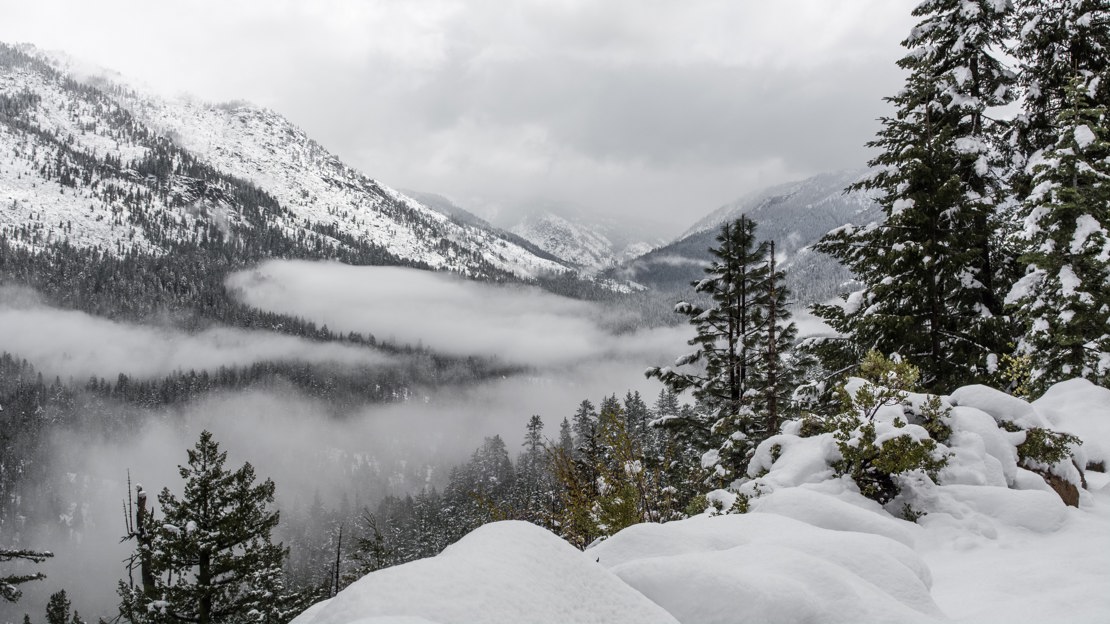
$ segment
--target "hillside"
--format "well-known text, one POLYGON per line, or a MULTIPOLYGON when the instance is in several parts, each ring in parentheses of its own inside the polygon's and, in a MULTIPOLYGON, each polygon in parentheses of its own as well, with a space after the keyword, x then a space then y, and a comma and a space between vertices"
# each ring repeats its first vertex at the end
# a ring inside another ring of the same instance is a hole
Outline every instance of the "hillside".
POLYGON ((68 60, 30 48, 0 45, 0 200, 0 236, 19 246, 32 249, 63 243, 79 248, 96 248, 111 254, 163 254, 178 244, 229 244, 235 247, 263 246, 272 254, 329 257, 361 264, 405 264, 489 278, 508 275, 524 278, 563 271, 567 268, 550 256, 541 257, 489 227, 451 219, 349 167, 278 113, 243 103, 209 104, 184 98, 166 99, 105 78, 74 74, 68 60))
POLYGON ((852 276, 834 260, 811 251, 810 247, 828 231, 848 223, 856 224, 869 222, 879 214, 877 206, 870 196, 859 192, 845 193, 844 189, 865 173, 853 170, 818 175, 804 180, 775 186, 746 196, 719 208, 694 224, 677 240, 625 263, 606 274, 635 282, 665 292, 679 291, 687 288, 692 280, 699 279, 710 258, 709 248, 714 247, 718 226, 743 214, 756 221, 758 238, 775 241, 777 254, 787 272, 787 282, 797 301, 804 303, 823 301, 837 294, 852 276))
POLYGON ((665 242, 647 231, 647 225, 612 220, 567 209, 539 209, 516 219, 508 227, 511 232, 580 269, 587 275, 597 274, 645 253, 665 242))

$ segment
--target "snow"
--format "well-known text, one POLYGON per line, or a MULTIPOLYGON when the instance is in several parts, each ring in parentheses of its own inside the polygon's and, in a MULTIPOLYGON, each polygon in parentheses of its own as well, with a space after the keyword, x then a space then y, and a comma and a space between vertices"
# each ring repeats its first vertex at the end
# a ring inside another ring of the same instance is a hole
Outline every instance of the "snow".
MULTIPOLYGON (((1110 622, 1110 477, 1088 470, 1079 508, 1067 507, 1039 475, 1019 466, 1016 449, 1026 434, 1001 430, 999 422, 1013 422, 1023 427, 1048 426, 1082 436, 1090 459, 1103 458, 1110 447, 1110 391, 1079 379, 1054 385, 1041 399, 1030 403, 984 386, 967 386, 944 398, 953 434, 941 449, 952 454, 936 483, 919 473, 902 477, 903 493, 886 507, 862 496, 849 477, 835 478, 828 465, 839 453, 831 433, 801 439, 796 422, 758 447, 752 472, 762 476, 737 483, 740 492, 749 496, 750 514, 720 514, 716 509, 683 521, 632 526, 580 553, 544 530, 516 521, 483 526, 439 556, 372 573, 294 620, 295 624, 337 624, 349 622, 923 622, 1110 622), (897 516, 903 503, 924 514, 914 523, 897 516)), ((729 508, 739 494, 721 489, 709 495, 719 508, 729 508)), ((883 425, 903 408, 891 406, 875 417, 883 425)), ((924 395, 908 395, 906 406, 920 405, 924 395)))
MULTIPOLYGON (((110 87, 95 96, 75 98, 63 80, 73 64, 27 47, 26 51, 63 71, 62 79, 16 65, 0 69, 0 94, 33 93, 42 101, 26 113, 32 125, 72 142, 75 151, 118 157, 124 167, 150 152, 140 139, 115 133, 108 116, 123 109, 153 135, 166 137, 217 170, 250 181, 276 198, 289 214, 268 214, 269 221, 293 238, 299 234, 333 248, 343 244, 338 240, 306 229, 307 222, 326 224, 358 240, 377 244, 400 258, 465 273, 476 269, 467 254, 478 256, 498 268, 525 277, 567 270, 563 264, 537 256, 493 230, 459 223, 349 167, 281 115, 246 104, 210 104, 183 97, 167 99, 125 83, 117 75, 103 76, 97 83, 110 87), (440 247, 441 240, 450 240, 464 253, 440 247)), ((147 253, 165 253, 165 244, 151 242, 141 227, 130 226, 133 208, 124 203, 106 201, 92 190, 109 182, 125 191, 150 190, 125 170, 70 189, 44 177, 38 169, 55 157, 56 147, 30 133, 0 127, 0 192, 0 233, 10 235, 29 224, 40 237, 30 245, 63 240, 79 247, 97 247, 118 254, 130 248, 147 253), (81 223, 71 231, 68 222, 81 223)), ((156 193, 148 210, 155 217, 165 216, 172 225, 166 235, 181 238, 189 236, 199 221, 241 218, 224 201, 212 201, 207 210, 218 214, 210 218, 190 209, 173 207, 156 193)), ((175 176, 175 185, 189 182, 182 176, 175 176)))
POLYGON ((1088 214, 1084 214, 1079 216, 1076 220, 1076 227, 1070 247, 1071 254, 1080 254, 1089 237, 1093 234, 1100 232, 1105 239, 1106 234, 1098 220, 1088 214))
POLYGON ((1074 129, 1074 138, 1078 146, 1081 150, 1087 148, 1090 144, 1094 142, 1096 138, 1094 132, 1086 125, 1080 125, 1074 129))
POLYGON ((1107 406, 1110 406, 1110 390, 1095 385, 1085 379, 1074 379, 1054 385, 1039 399, 1033 402, 1033 406, 1050 421, 1054 429, 1078 435, 1083 441, 1080 451, 1088 464, 1101 462, 1110 468, 1110 417, 1107 406))
POLYGON ((842 533, 766 513, 697 518, 665 524, 643 524, 632 527, 586 551, 632 586, 683 622, 907 622, 930 621, 942 614, 929 595, 930 576, 927 567, 908 547, 882 537, 857 532, 842 533))
POLYGON ((674 618, 596 562, 596 554, 584 554, 546 530, 524 522, 506 521, 480 527, 435 557, 381 570, 360 579, 330 600, 315 606, 293 620, 293 624, 341 624, 351 622, 424 622, 470 624, 520 622, 563 624, 571 622, 628 624, 675 623, 674 618))

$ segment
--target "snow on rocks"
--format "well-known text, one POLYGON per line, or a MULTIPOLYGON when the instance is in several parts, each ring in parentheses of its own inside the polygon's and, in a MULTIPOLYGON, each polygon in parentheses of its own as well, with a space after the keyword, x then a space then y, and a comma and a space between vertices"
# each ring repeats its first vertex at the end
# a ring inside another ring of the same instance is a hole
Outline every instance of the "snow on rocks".
POLYGON ((1042 397, 1033 402, 1033 407, 1045 416, 1054 429, 1078 435, 1084 442, 1076 456, 1084 466, 1101 464, 1103 471, 1110 465, 1110 390, 1095 385, 1085 379, 1074 379, 1053 385, 1042 397))
POLYGON ((1017 397, 984 385, 972 385, 959 388, 947 399, 954 406, 965 406, 977 408, 990 415, 998 422, 1011 422, 1025 429, 1034 427, 1045 428, 1050 428, 1051 424, 1035 410, 1031 404, 1017 397))
POLYGON ((522 622, 561 624, 570 623, 674 623, 676 619, 596 563, 596 556, 582 553, 548 531, 525 522, 511 521, 483 525, 437 556, 370 573, 328 601, 318 604, 293 620, 293 624, 342 624, 350 622, 424 622, 470 624, 522 622))
POLYGON ((886 514, 878 504, 850 491, 850 487, 838 480, 819 490, 805 487, 782 489, 751 501, 751 511, 790 518, 827 530, 859 533, 880 536, 907 546, 914 545, 914 524, 886 514))

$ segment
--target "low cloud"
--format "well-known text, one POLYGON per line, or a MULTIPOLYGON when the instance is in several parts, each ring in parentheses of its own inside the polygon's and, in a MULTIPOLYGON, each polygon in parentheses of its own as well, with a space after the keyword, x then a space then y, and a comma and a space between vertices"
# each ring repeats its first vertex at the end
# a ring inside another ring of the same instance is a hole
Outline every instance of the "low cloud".
POLYGON ((251 331, 221 327, 190 334, 173 328, 121 323, 81 312, 51 308, 41 304, 25 291, 0 288, 0 351, 10 352, 28 360, 45 375, 79 379, 95 376, 114 376, 119 373, 138 378, 158 377, 180 370, 214 370, 221 366, 244 366, 267 361, 297 361, 311 363, 334 363, 342 365, 381 365, 390 362, 388 357, 369 348, 317 342, 268 331, 251 331))
POLYGON ((355 267, 337 264, 296 261, 268 261, 254 269, 233 274, 226 283, 246 303, 264 310, 302 317, 343 332, 354 331, 411 344, 421 343, 435 350, 459 356, 495 357, 512 364, 540 367, 559 366, 646 349, 637 339, 648 342, 661 340, 658 335, 616 336, 602 328, 604 312, 599 306, 550 294, 534 287, 500 286, 466 281, 450 275, 395 267, 355 267))

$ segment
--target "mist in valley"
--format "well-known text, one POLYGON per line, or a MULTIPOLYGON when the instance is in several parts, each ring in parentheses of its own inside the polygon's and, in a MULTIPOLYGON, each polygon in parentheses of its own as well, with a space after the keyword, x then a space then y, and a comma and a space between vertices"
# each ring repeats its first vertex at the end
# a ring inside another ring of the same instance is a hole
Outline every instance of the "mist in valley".
MULTIPOLYGON (((687 327, 668 327, 616 333, 610 328, 624 325, 630 311, 562 298, 533 288, 483 284, 410 269, 347 266, 330 263, 271 262, 231 276, 227 282, 241 300, 265 310, 300 317, 339 332, 361 332, 402 344, 419 342, 427 350, 506 364, 508 372, 465 385, 411 385, 400 400, 344 406, 280 382, 235 391, 219 390, 158 410, 104 400, 106 412, 126 412, 134 427, 101 431, 95 422, 51 434, 39 481, 52 517, 23 519, 11 527, 22 547, 52 550, 56 556, 38 567, 48 579, 24 585, 24 597, 15 605, 4 605, 0 617, 16 620, 25 612, 39 617, 50 594, 63 587, 85 619, 115 615, 117 580, 127 578, 124 563, 135 544, 124 537, 128 478, 154 496, 165 487, 177 493, 182 485, 176 469, 204 429, 210 430, 228 456, 229 469, 250 461, 259 476, 276 482, 276 505, 284 515, 275 537, 283 539, 283 527, 316 502, 330 509, 372 508, 382 496, 417 492, 424 487, 442 488, 451 467, 466 461, 486 436, 502 435, 513 457, 520 451, 526 423, 534 413, 543 417, 547 437, 556 437, 561 419, 571 417, 583 398, 597 403, 605 396, 639 391, 650 404, 661 387, 641 374, 646 365, 665 364, 685 349, 687 327)), ((117 377, 154 378, 177 371, 212 372, 224 366, 288 360, 344 375, 404 365, 406 353, 386 353, 368 346, 310 340, 275 332, 214 327, 190 334, 167 323, 127 324, 46 305, 28 291, 6 289, 0 302, 0 349, 25 359, 49 378, 117 377)))

